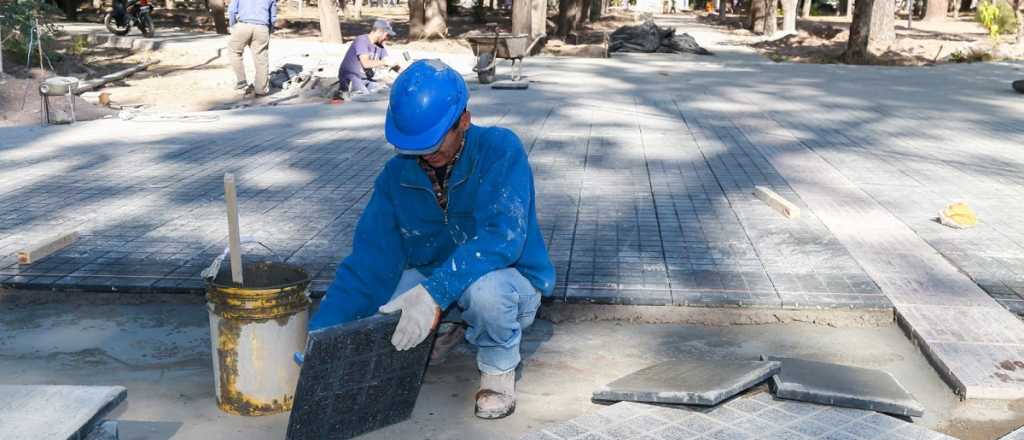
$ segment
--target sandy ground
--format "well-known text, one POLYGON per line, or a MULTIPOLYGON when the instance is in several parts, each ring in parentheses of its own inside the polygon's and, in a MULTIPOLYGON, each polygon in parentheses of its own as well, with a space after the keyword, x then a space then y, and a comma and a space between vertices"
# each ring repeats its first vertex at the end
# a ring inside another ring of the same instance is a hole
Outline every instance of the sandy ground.
MULTIPOLYGON (((974 51, 991 54, 995 59, 1024 59, 1024 48, 1013 44, 1013 36, 1005 36, 996 41, 989 39, 986 31, 968 14, 956 19, 950 17, 944 22, 927 22, 915 21, 908 31, 906 19, 896 19, 897 40, 893 45, 876 63, 886 65, 928 65, 940 63, 955 62, 955 54, 969 54, 974 51)), ((701 21, 729 33, 733 44, 753 47, 766 56, 776 61, 816 63, 838 63, 849 36, 850 20, 844 16, 836 17, 813 17, 798 20, 796 34, 787 35, 780 33, 771 38, 755 35, 743 28, 746 17, 731 14, 723 20, 714 15, 700 13, 701 21)))
MULTIPOLYGON (((520 401, 516 415, 505 420, 484 422, 473 417, 471 397, 476 392, 477 376, 473 355, 468 346, 460 346, 446 364, 429 369, 412 420, 363 436, 368 439, 418 438, 445 439, 468 438, 514 438, 548 423, 567 419, 599 409, 589 398, 592 389, 629 372, 663 360, 682 358, 721 359, 751 359, 763 353, 800 357, 880 369, 893 373, 926 407, 926 415, 914 422, 964 439, 992 439, 1024 423, 1024 402, 959 402, 897 327, 833 328, 802 324, 714 327, 606 322, 553 323, 541 320, 526 334, 524 349, 526 364, 519 386, 520 401)), ((34 384, 115 384, 127 386, 129 399, 110 417, 121 421, 122 440, 150 440, 210 438, 282 439, 288 415, 248 418, 226 415, 215 408, 206 307, 194 297, 177 304, 94 304, 86 298, 61 304, 0 305, 0 375, 5 383, 34 384)))

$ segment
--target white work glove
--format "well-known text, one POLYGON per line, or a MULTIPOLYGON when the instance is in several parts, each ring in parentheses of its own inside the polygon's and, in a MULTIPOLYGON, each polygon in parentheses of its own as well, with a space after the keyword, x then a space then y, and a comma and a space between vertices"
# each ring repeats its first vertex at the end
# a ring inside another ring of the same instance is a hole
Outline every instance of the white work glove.
POLYGON ((380 313, 390 314, 401 311, 401 317, 391 340, 396 349, 401 351, 410 349, 420 344, 429 334, 436 325, 440 317, 440 309, 438 305, 422 285, 418 285, 393 299, 379 308, 380 313))

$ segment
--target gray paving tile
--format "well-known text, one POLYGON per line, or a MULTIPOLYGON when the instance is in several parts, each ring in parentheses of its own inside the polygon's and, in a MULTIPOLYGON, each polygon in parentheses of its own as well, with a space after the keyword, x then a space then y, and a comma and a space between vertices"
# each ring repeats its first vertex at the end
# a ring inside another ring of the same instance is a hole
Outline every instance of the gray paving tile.
POLYGON ((799 359, 770 356, 761 359, 781 362, 780 372, 772 377, 773 393, 780 398, 869 410, 905 416, 921 417, 925 408, 889 373, 882 371, 799 359))
POLYGON ((83 438, 89 434, 103 417, 127 398, 125 387, 25 385, 0 385, 0 395, 4 395, 4 403, 0 408, 0 439, 9 440, 36 438, 83 438))
POLYGON ((397 352, 389 340, 399 319, 399 315, 377 315, 372 317, 312 332, 307 342, 305 361, 302 367, 288 424, 287 438, 292 440, 330 438, 345 439, 405 420, 411 416, 419 392, 430 351, 432 337, 410 350, 397 352))
POLYGON ((1024 425, 1022 427, 1000 438, 1000 440, 1024 440, 1024 425))
POLYGON ((740 361, 673 360, 654 365, 634 372, 597 389, 593 393, 593 398, 599 400, 648 402, 699 405, 715 405, 765 380, 778 371, 779 366, 778 362, 740 361))

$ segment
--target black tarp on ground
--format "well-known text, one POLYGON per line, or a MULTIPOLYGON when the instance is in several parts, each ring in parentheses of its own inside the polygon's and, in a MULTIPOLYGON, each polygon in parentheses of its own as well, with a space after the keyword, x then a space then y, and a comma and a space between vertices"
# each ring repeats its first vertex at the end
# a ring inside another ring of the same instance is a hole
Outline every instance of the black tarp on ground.
POLYGON ((685 33, 676 35, 676 28, 659 27, 652 21, 647 21, 639 25, 621 27, 613 32, 609 38, 609 52, 677 53, 692 53, 700 55, 714 55, 699 45, 693 37, 685 33))

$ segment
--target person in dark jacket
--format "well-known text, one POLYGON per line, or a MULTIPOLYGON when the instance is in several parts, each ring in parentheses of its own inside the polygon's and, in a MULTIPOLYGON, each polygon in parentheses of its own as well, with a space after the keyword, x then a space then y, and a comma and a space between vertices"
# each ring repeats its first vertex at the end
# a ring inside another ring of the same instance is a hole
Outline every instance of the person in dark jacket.
POLYGON ((517 135, 506 128, 473 126, 468 108, 468 88, 460 75, 439 60, 421 60, 413 64, 397 78, 391 91, 385 129, 386 138, 399 153, 386 163, 376 180, 373 193, 354 234, 352 253, 340 263, 334 280, 310 324, 311 331, 378 313, 402 313, 391 340, 397 349, 404 350, 420 345, 437 325, 444 310, 448 312, 446 321, 466 322, 439 336, 431 359, 436 361, 462 338, 478 347, 477 364, 481 374, 480 389, 476 396, 476 415, 482 418, 502 418, 515 410, 515 371, 520 362, 520 343, 523 330, 532 324, 542 296, 552 293, 555 273, 536 219, 533 175, 525 151, 517 135))

